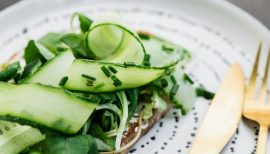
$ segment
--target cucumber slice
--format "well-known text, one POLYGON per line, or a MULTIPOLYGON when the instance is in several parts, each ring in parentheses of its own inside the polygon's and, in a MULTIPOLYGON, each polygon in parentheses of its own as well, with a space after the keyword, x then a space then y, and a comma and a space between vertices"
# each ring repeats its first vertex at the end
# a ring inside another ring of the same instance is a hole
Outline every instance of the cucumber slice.
POLYGON ((63 77, 75 58, 74 57, 72 51, 69 50, 58 54, 56 57, 51 60, 50 60, 47 62, 42 66, 32 75, 28 77, 21 81, 21 82, 26 83, 40 83, 46 85, 50 85, 56 87, 57 87, 62 77, 63 77))
POLYGON ((136 64, 142 64, 143 61, 145 56, 145 50, 143 45, 137 35, 126 28, 120 25, 112 23, 101 23, 92 27, 87 34, 87 40, 86 40, 89 48, 97 58, 101 60, 101 61, 117 63, 132 62, 136 64))
POLYGON ((42 56, 47 60, 48 60, 52 59, 55 55, 55 53, 53 53, 41 44, 39 42, 35 42, 35 44, 39 51, 42 56))
POLYGON ((176 69, 169 75, 165 75, 160 78, 156 83, 160 84, 162 79, 165 79, 168 83, 167 87, 164 88, 164 90, 167 96, 170 96, 172 92, 172 89, 175 84, 177 84, 179 85, 179 89, 177 91, 170 99, 175 105, 181 109, 182 113, 183 114, 184 114, 191 110, 194 105, 196 101, 197 96, 196 94, 196 90, 190 82, 186 81, 184 77, 184 73, 181 69, 179 65, 178 66, 174 68, 176 69), (175 80, 176 81, 172 81, 172 75, 175 80))
POLYGON ((26 120, 54 129, 64 133, 71 134, 78 132, 95 108, 96 104, 92 103, 74 96, 66 92, 61 89, 47 86, 43 86, 39 84, 27 84, 15 85, 7 83, 1 82, 0 85, 0 116, 6 116, 17 117, 26 120))
POLYGON ((139 35, 141 38, 141 40, 147 52, 150 56, 150 62, 151 66, 158 67, 169 65, 176 62, 177 61, 179 61, 179 64, 183 65, 191 59, 191 56, 189 52, 184 48, 167 40, 161 38, 157 36, 150 34, 143 33, 139 33, 139 35))
POLYGON ((0 120, 0 133, 1 131, 0 140, 0 149, 1 153, 6 154, 13 154, 18 153, 25 149, 26 148, 35 144, 45 139, 45 135, 44 135, 38 130, 34 128, 27 126, 23 126, 18 124, 0 120))
POLYGON ((119 65, 111 63, 100 62, 87 60, 80 60, 78 59, 73 62, 67 73, 68 79, 64 87, 69 90, 82 91, 97 93, 100 92, 110 92, 122 89, 133 88, 141 86, 146 84, 156 79, 161 76, 164 72, 166 68, 143 67, 141 66, 131 66, 119 65), (117 70, 116 74, 109 72, 110 76, 108 78, 102 70, 101 67, 105 67, 108 71, 109 66, 117 70), (96 79, 92 86, 86 83, 88 82, 87 78, 82 77, 82 73, 83 74, 90 76, 96 79), (112 76, 115 76, 123 83, 119 86, 114 86, 115 83, 112 78, 115 78, 112 76), (96 86, 102 84, 104 85, 100 87, 96 86))

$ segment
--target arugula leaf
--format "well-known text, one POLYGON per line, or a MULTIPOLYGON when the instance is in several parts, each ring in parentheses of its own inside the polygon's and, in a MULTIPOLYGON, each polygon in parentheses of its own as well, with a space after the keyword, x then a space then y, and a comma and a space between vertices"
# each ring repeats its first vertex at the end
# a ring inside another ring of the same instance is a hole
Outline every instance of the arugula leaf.
POLYGON ((95 57, 93 55, 86 45, 86 43, 83 35, 79 34, 69 33, 60 38, 61 41, 71 48, 73 52, 75 57, 80 58, 91 58, 95 57))
POLYGON ((74 13, 71 18, 71 26, 73 22, 73 21, 76 16, 78 16, 79 19, 81 32, 84 33, 88 31, 91 26, 93 22, 93 21, 86 16, 80 13, 74 13))
POLYGON ((118 94, 117 95, 121 104, 122 110, 122 116, 120 122, 119 128, 117 134, 115 144, 115 149, 118 150, 120 149, 121 145, 121 141, 123 134, 124 130, 125 130, 128 118, 128 101, 126 97, 126 95, 124 91, 120 91, 116 93, 118 94))
POLYGON ((104 103, 106 104, 101 104, 96 107, 96 110, 103 110, 101 109, 112 110, 114 112, 120 117, 122 113, 121 114, 121 110, 117 107, 117 105, 110 103, 104 103))
POLYGON ((88 135, 77 135, 79 136, 69 137, 71 138, 59 137, 48 137, 46 141, 45 142, 43 152, 46 154, 98 154, 98 149, 97 144, 95 140, 92 136, 88 135))
POLYGON ((109 110, 104 110, 101 115, 101 119, 102 123, 100 123, 102 127, 103 130, 105 131, 109 131, 110 130, 112 125, 111 121, 113 121, 111 119, 113 118, 113 114, 108 111, 109 110))
POLYGON ((2 71, 0 71, 0 81, 4 81, 4 82, 8 81, 14 77, 17 73, 21 67, 19 63, 20 62, 17 62, 13 63, 9 65, 8 65, 6 69, 2 71))
POLYGON ((128 112, 129 110, 128 115, 128 122, 136 110, 137 109, 138 99, 138 89, 136 88, 134 89, 132 89, 126 90, 128 101, 129 99, 130 103, 128 107, 128 112))
POLYGON ((113 149, 111 147, 101 140, 97 138, 95 138, 95 140, 97 144, 99 150, 102 151, 112 151, 113 149))
POLYGON ((90 127, 92 122, 93 116, 90 116, 88 120, 86 122, 82 128, 82 135, 86 135, 90 127))
POLYGON ((28 64, 35 60, 41 60, 42 62, 46 62, 45 61, 50 59, 54 57, 54 54, 47 49, 42 45, 37 42, 33 41, 35 40, 30 40, 28 43, 26 48, 25 49, 24 58, 26 62, 26 64, 28 64))
POLYGON ((113 149, 112 147, 116 146, 115 145, 115 137, 107 137, 107 136, 102 129, 97 123, 93 123, 92 125, 91 123, 91 128, 89 129, 90 133, 92 136, 97 138, 101 140, 113 149))

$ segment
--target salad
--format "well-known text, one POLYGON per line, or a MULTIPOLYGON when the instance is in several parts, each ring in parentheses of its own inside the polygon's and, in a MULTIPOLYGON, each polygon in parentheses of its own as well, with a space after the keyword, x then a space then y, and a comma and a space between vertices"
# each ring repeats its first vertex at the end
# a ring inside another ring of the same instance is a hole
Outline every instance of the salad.
POLYGON ((67 32, 50 32, 38 40, 30 40, 26 46, 23 57, 19 62, 0 64, 0 152, 6 154, 23 153, 70 154, 125 153, 172 107, 176 108, 184 115, 193 108, 197 96, 202 96, 210 100, 214 95, 201 87, 195 87, 191 78, 183 71, 183 67, 191 58, 190 52, 185 48, 152 34, 145 32, 134 32, 119 18, 113 20, 103 19, 95 21, 80 13, 74 13, 71 18, 71 30, 67 32), (73 22, 78 19, 78 33, 75 29, 73 22))

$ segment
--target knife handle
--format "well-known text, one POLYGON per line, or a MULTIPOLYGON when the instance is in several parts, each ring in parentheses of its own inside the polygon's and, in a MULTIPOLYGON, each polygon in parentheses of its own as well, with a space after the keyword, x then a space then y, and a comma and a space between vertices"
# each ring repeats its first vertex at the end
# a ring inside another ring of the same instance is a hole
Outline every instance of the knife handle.
POLYGON ((267 142, 268 130, 268 126, 260 125, 259 135, 258 139, 257 148, 256 154, 266 154, 266 146, 267 142))

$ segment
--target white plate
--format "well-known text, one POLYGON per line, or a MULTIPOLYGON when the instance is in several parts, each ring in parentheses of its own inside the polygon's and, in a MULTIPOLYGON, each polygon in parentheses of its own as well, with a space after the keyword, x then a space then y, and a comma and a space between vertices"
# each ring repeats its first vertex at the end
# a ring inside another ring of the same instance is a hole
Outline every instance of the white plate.
MULTIPOLYGON (((206 0, 138 0, 134 1, 130 0, 94 0, 90 1, 84 0, 30 0, 26 1, 22 1, 1 12, 0 13, 0 63, 8 59, 15 52, 22 51, 29 39, 36 39, 49 31, 60 31, 69 29, 69 24, 70 16, 74 11, 85 13, 94 19, 101 12, 115 11, 119 12, 134 29, 146 30, 169 39, 174 42, 178 43, 189 49, 193 54, 193 60, 185 69, 189 73, 196 83, 204 86, 211 90, 215 91, 223 77, 230 64, 235 63, 240 63, 245 70, 246 77, 248 77, 250 72, 255 53, 260 40, 264 42, 264 51, 268 48, 270 40, 269 32, 264 26, 251 16, 226 1, 206 0)), ((147 135, 142 138, 130 152, 138 154, 143 153, 151 154, 164 153, 186 153, 191 145, 197 130, 209 106, 209 102, 203 99, 198 99, 195 108, 186 117, 181 117, 177 111, 173 109, 163 118, 155 126, 147 135)), ((254 152, 258 130, 256 124, 247 120, 242 120, 238 130, 226 147, 222 153, 237 153, 241 154, 254 152)))

